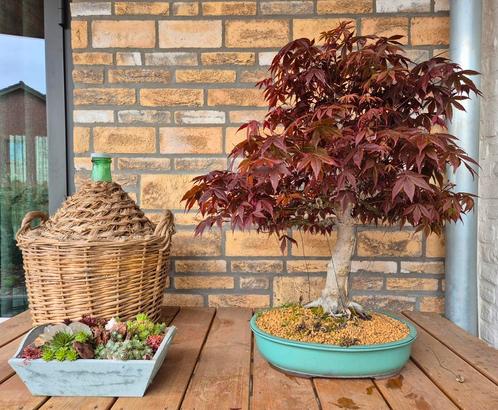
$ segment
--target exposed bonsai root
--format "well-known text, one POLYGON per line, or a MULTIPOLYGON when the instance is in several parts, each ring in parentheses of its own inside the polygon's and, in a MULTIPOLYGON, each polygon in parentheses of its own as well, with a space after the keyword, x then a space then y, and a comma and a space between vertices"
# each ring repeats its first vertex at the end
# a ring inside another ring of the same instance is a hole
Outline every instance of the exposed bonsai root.
POLYGON ((322 296, 309 303, 304 306, 305 308, 322 307, 323 311, 328 314, 334 317, 345 317, 349 319, 354 316, 356 316, 364 320, 370 320, 371 317, 360 304, 350 301, 345 305, 337 298, 331 295, 322 296))

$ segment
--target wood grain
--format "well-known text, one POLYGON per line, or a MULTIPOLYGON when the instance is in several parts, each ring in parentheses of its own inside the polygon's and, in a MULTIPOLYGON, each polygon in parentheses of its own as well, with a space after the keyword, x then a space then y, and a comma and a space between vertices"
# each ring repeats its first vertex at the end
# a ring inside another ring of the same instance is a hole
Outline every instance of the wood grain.
POLYGON ((259 352, 254 345, 253 378, 253 394, 251 402, 251 409, 256 410, 299 410, 306 409, 311 410, 319 408, 317 399, 314 393, 312 382, 310 379, 295 377, 284 373, 272 368, 259 352))
POLYGON ((179 409, 193 371, 209 329, 215 311, 211 308, 182 308, 172 323, 178 330, 163 365, 143 398, 119 398, 112 408, 121 410, 128 409, 137 409, 141 410, 152 409, 172 410, 179 409))
POLYGON ((365 409, 388 410, 390 409, 373 383, 370 379, 322 379, 318 378, 313 380, 323 410, 343 408, 348 409, 365 409))
POLYGON ((489 346, 483 341, 469 334, 459 327, 448 320, 437 314, 432 313, 414 312, 403 312, 406 316, 455 353, 495 383, 498 384, 498 350, 489 346))
POLYGON ((31 317, 29 311, 26 311, 0 324, 0 348, 15 339, 32 329, 32 324, 31 317))
POLYGON ((16 374, 5 381, 0 386, 0 409, 5 410, 9 409, 24 410, 39 408, 38 407, 48 399, 43 396, 32 396, 20 378, 16 374))
POLYGON ((218 308, 211 329, 200 357, 199 362, 182 405, 182 409, 189 410, 209 407, 218 409, 248 409, 251 348, 251 335, 249 323, 252 313, 251 309, 233 308, 218 308))
POLYGON ((454 403, 461 408, 474 410, 483 409, 481 410, 498 409, 498 389, 494 383, 480 373, 440 342, 434 338, 421 328, 417 326, 418 337, 413 345, 412 352, 412 360, 416 363, 438 388, 451 398, 454 403), (464 381, 459 383, 458 379, 464 381))
POLYGON ((393 409, 408 410, 415 409, 434 410, 445 409, 449 410, 457 408, 439 389, 413 362, 409 361, 402 371, 401 374, 388 379, 376 380, 374 382, 386 400, 393 409))

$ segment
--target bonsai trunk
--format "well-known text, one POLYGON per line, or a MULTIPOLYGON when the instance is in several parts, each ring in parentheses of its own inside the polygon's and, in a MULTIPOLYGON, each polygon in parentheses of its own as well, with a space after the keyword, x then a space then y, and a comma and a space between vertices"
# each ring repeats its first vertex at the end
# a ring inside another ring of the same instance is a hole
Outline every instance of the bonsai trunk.
POLYGON ((359 304, 349 301, 348 292, 348 280, 351 268, 351 260, 355 244, 354 219, 351 215, 352 207, 348 206, 345 211, 338 210, 336 214, 337 239, 336 244, 327 268, 327 274, 325 287, 322 291, 321 297, 307 304, 306 307, 316 307, 321 306, 325 312, 338 316, 349 316, 353 314, 364 316, 362 307, 359 304))

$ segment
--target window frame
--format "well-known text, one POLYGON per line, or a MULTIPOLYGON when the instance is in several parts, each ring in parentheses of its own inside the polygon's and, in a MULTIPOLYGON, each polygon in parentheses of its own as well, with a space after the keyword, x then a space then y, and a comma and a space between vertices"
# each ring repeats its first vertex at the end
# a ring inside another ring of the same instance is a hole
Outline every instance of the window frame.
POLYGON ((48 177, 49 213, 53 214, 65 199, 70 191, 70 178, 73 172, 68 160, 71 156, 72 143, 67 130, 71 130, 72 120, 69 115, 69 107, 72 102, 72 96, 70 92, 72 83, 71 76, 71 60, 66 56, 70 56, 70 37, 68 20, 69 0, 44 0, 44 21, 46 76, 46 103, 48 150, 48 177))

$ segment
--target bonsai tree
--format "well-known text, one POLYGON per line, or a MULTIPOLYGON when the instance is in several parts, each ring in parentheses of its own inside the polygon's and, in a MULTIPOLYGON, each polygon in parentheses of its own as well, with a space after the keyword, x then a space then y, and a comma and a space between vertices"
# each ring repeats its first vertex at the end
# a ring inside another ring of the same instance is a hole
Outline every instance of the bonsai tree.
POLYGON ((322 306, 325 311, 335 315, 364 315, 362 307, 348 299, 348 279, 355 242, 355 223, 398 225, 402 227, 408 224, 425 233, 442 234, 444 223, 457 221, 474 207, 472 194, 454 191, 444 176, 447 165, 454 170, 463 165, 474 175, 476 162, 459 147, 455 136, 441 131, 433 132, 436 125, 443 127, 455 108, 463 111, 462 100, 468 99, 470 93, 481 94, 468 76, 477 72, 462 69, 445 58, 438 57, 416 64, 404 55, 399 37, 356 36, 350 22, 343 22, 335 29, 321 34, 322 46, 305 37, 291 42, 282 48, 271 64, 269 77, 258 83, 270 108, 262 124, 252 120, 242 126, 248 137, 233 148, 229 170, 214 171, 194 179, 194 186, 183 196, 188 210, 197 204, 204 219, 197 225, 196 234, 229 221, 234 230, 255 227, 257 231, 279 235, 282 251, 293 239, 288 235, 291 228, 323 235, 337 230, 337 242, 328 266, 325 287, 318 299, 309 303, 308 307, 322 306))

